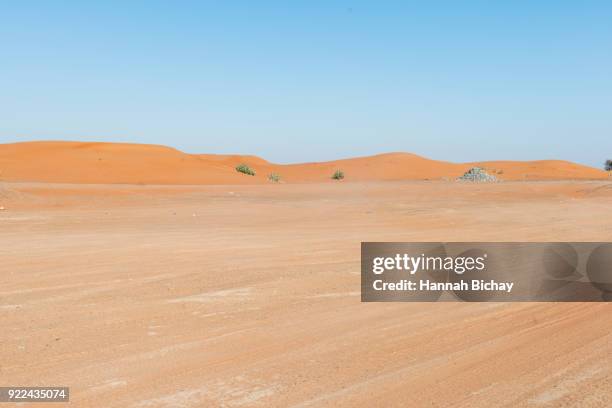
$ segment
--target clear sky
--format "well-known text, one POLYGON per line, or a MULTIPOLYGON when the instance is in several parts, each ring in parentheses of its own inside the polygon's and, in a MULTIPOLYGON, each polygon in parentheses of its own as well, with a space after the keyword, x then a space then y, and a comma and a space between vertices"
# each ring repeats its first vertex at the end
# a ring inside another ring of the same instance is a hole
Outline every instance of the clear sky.
POLYGON ((438 159, 456 161, 495 159, 565 159, 601 167, 605 159, 612 158, 612 1, 594 1, 330 1, 165 1, 37 2, 24 0, 0 3, 0 142, 49 139, 112 141, 165 144, 193 153, 252 153, 277 162, 315 161, 393 151, 407 151, 438 159))

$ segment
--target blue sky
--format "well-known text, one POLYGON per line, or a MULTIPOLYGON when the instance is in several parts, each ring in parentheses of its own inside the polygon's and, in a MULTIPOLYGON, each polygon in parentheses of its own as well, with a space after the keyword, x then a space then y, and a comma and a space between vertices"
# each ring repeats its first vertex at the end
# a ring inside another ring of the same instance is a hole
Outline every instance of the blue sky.
POLYGON ((442 160, 465 161, 492 159, 566 159, 599 167, 612 153, 612 3, 608 1, 410 1, 206 2, 109 1, 103 2, 14 1, 0 3, 0 142, 51 139, 113 141, 167 144, 192 153, 245 153, 259 155, 276 162, 316 161, 393 151, 407 151, 442 160))

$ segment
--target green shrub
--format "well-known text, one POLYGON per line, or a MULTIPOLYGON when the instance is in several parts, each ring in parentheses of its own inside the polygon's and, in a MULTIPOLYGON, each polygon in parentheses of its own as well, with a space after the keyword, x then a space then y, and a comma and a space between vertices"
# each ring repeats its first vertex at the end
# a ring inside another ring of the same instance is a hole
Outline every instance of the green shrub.
POLYGON ((276 183, 280 182, 281 178, 282 177, 278 174, 276 173, 272 173, 268 175, 268 180, 276 183))
POLYGON ((236 170, 239 172, 249 175, 253 176, 257 173, 247 165, 245 164, 241 164, 237 166, 236 165, 236 170))
POLYGON ((336 180, 340 180, 344 179, 344 172, 340 170, 336 170, 332 176, 332 179, 336 180))

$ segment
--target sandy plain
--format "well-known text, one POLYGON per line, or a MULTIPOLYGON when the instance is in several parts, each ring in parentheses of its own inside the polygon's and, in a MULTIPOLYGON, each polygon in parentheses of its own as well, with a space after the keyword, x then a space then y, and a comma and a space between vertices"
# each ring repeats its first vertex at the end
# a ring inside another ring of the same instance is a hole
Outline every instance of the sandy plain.
POLYGON ((137 408, 252 407, 606 407, 612 406, 612 304, 454 303, 375 304, 360 303, 359 251, 360 241, 612 241, 612 183, 605 181, 551 181, 475 184, 435 181, 352 182, 250 185, 105 185, 5 182, 0 185, 0 258, 0 385, 71 386, 71 407, 137 408))

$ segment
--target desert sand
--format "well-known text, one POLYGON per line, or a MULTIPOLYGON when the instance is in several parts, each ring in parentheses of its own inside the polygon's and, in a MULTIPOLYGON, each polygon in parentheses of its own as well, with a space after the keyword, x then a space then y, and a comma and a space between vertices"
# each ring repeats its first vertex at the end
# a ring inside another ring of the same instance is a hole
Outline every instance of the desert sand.
MULTIPOLYGON (((4 385, 71 386, 71 407, 608 407, 612 405, 612 304, 465 303, 361 304, 359 269, 360 241, 612 241, 612 184, 606 181, 520 181, 480 185, 442 181, 372 181, 268 184, 265 185, 86 185, 6 181, 0 184, 0 383, 4 385)), ((109 145, 98 150, 85 146, 82 160, 91 160, 109 148, 101 162, 113 160, 116 165, 73 169, 55 161, 57 173, 35 171, 49 165, 52 161, 22 164, 10 158, 9 149, 21 149, 3 146, 4 179, 29 175, 36 179, 107 180, 119 176, 122 182, 177 177, 186 182, 219 175, 233 181, 235 158, 185 157, 162 147, 139 174, 120 173, 131 164, 127 148, 116 156, 109 145), (161 162, 187 171, 178 175, 156 168, 161 162), (188 174, 187 169, 209 169, 201 175, 188 174)), ((324 176, 334 165, 304 165, 312 168, 311 181, 324 176)), ((411 156, 378 156, 392 168, 394 161, 425 161, 411 156)), ((449 174, 454 165, 431 166, 431 175, 449 174)), ((533 171, 568 165, 547 162, 533 171)), ((43 151, 30 150, 32 160, 47 156, 43 151)), ((345 162, 341 165, 348 173, 357 173, 345 162)), ((592 170, 575 173, 586 177, 592 170)))
POLYGON ((78 407, 387 406, 607 406, 612 403, 612 311, 608 304, 361 304, 359 298, 359 249, 361 241, 549 241, 612 240, 612 221, 607 217, 612 199, 612 186, 603 171, 563 161, 455 163, 439 162, 403 152, 321 163, 278 165, 253 156, 193 155, 162 146, 99 143, 37 142, 0 145, 0 215, 2 246, 0 362, 0 383, 18 385, 66 385, 72 388, 72 403, 78 407), (506 184, 470 184, 449 182, 473 166, 484 167, 506 184), (237 173, 234 166, 244 163, 258 171, 254 177, 237 173), (339 183, 329 178, 336 169, 344 170, 347 179, 339 183), (266 179, 269 173, 281 174, 283 184, 272 184, 266 179))
POLYGON ((326 162, 283 165, 275 164, 254 156, 195 154, 187 154, 166 146, 110 143, 56 142, 29 142, 25 143, 0 144, 0 180, 11 181, 33 181, 61 183, 164 184, 257 184, 268 183, 268 174, 278 173, 284 183, 332 182, 331 177, 334 171, 339 169, 345 172, 346 181, 432 180, 455 179, 470 168, 476 166, 483 167, 500 180, 552 180, 575 179, 607 179, 607 173, 601 170, 565 161, 547 160, 526 162, 514 161, 493 161, 470 163, 452 163, 432 160, 408 153, 394 153, 326 162), (236 172, 235 167, 239 164, 246 164, 256 170, 256 176, 249 176, 236 172))

